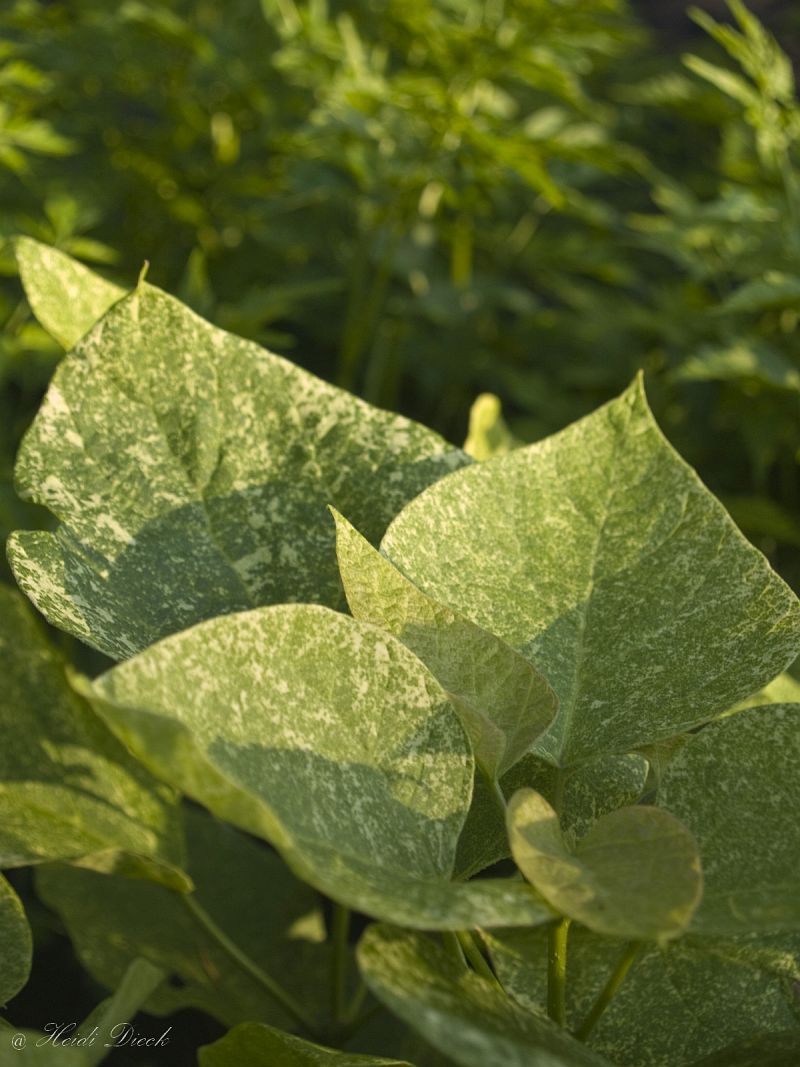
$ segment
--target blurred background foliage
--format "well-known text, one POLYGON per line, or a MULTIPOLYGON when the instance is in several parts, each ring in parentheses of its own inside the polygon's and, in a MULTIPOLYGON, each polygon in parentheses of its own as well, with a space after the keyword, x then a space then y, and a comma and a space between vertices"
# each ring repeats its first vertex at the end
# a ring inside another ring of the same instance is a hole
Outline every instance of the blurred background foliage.
MULTIPOLYGON (((800 53, 800 11, 795 3, 706 3, 689 18, 674 0, 326 0, 51 0, 4 0, 0 16, 0 239, 24 232, 63 249, 114 279, 131 284, 147 259, 150 278, 226 329, 251 337, 378 404, 405 412, 462 442, 475 396, 497 393, 514 440, 530 441, 552 432, 621 391, 639 366, 646 370, 651 399, 666 433, 795 587, 800 586, 800 116, 792 65, 800 53)), ((10 479, 14 452, 61 352, 31 319, 19 287, 11 242, 0 249, 0 533, 39 519, 14 500, 10 479)))

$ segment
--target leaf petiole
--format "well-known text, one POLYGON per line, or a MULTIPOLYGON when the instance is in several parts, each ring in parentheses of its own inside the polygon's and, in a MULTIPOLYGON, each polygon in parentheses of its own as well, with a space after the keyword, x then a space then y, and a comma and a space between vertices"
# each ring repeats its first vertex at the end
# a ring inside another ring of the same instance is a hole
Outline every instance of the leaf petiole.
POLYGON ((343 1023, 347 1026, 356 1025, 359 1020, 359 1016, 367 996, 367 987, 363 979, 360 979, 357 988, 349 1006, 343 1014, 343 1023))
POLYGON ((316 1029, 292 996, 233 942, 196 899, 195 894, 180 894, 185 906, 195 920, 241 969, 257 982, 287 1013, 310 1037, 318 1037, 316 1029))
POLYGON ((479 976, 490 982, 503 992, 502 986, 477 945, 474 934, 470 931, 459 931, 456 936, 466 958, 479 976))
POLYGON ((568 935, 571 919, 565 918, 552 926, 548 935, 548 983, 547 1008, 549 1017, 561 1027, 566 1026, 566 976, 568 935))
POLYGON ((628 974, 640 951, 642 943, 634 940, 627 945, 621 957, 603 989, 598 996, 583 1023, 575 1032, 575 1037, 585 1041, 607 1008, 628 974))

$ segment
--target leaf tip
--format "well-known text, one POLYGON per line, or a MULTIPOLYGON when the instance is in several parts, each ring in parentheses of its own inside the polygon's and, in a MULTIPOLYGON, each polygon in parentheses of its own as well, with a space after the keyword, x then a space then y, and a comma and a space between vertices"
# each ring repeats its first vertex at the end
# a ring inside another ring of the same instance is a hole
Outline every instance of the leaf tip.
POLYGON ((637 370, 629 389, 633 396, 647 404, 647 392, 645 384, 645 378, 644 369, 640 367, 637 370))

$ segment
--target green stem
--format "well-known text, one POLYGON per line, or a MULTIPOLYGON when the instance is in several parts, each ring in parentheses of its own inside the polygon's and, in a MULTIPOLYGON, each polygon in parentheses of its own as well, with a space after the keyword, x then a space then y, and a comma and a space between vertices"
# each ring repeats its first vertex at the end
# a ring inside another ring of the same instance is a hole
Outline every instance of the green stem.
POLYGON ((269 975, 265 972, 230 939, 226 933, 218 926, 197 900, 194 894, 180 894, 189 912, 203 929, 226 953, 239 968, 253 979, 282 1007, 309 1036, 317 1036, 313 1025, 305 1015, 302 1009, 288 993, 269 975))
POLYGON ((331 1031, 327 1034, 325 1043, 339 1047, 345 1044, 378 1012, 383 1009, 381 1004, 374 1004, 362 1011, 368 990, 362 979, 349 1006, 343 1013, 340 1021, 335 1022, 331 1031))
POLYGON ((331 926, 332 958, 332 970, 331 1003, 333 1019, 338 1023, 344 1018, 347 977, 348 949, 348 941, 350 922, 350 908, 335 902, 333 906, 331 926))
POLYGON ((507 811, 507 801, 504 793, 498 780, 495 776, 490 783, 499 808, 505 820, 505 818, 507 811))
POLYGON ((549 1017, 561 1027, 566 1026, 566 986, 567 942, 570 923, 569 919, 565 918, 551 927, 548 937, 548 988, 547 1005, 549 1017))
POLYGON ((384 1010, 384 1004, 377 1003, 372 1005, 364 1012, 340 1031, 338 1035, 338 1042, 340 1045, 345 1043, 374 1017, 379 1013, 384 1010))
POLYGON ((441 935, 444 946, 453 960, 462 970, 469 970, 467 963, 461 944, 456 934, 451 931, 442 931, 441 935))
POLYGON ((459 931, 456 936, 467 959, 477 974, 491 983, 504 992, 497 978, 477 945, 473 934, 469 931, 459 931))
POLYGON ((16 305, 3 326, 3 330, 9 333, 13 333, 30 317, 29 310, 29 306, 27 300, 21 299, 16 305))
POLYGON ((343 1021, 346 1025, 351 1025, 357 1020, 362 1009, 367 995, 367 987, 363 979, 361 979, 350 1004, 344 1014, 343 1021))
POLYGON ((631 942, 626 948, 602 991, 600 993, 584 1021, 574 1034, 580 1040, 586 1040, 596 1024, 605 1011, 622 984, 636 959, 641 948, 641 942, 631 942))

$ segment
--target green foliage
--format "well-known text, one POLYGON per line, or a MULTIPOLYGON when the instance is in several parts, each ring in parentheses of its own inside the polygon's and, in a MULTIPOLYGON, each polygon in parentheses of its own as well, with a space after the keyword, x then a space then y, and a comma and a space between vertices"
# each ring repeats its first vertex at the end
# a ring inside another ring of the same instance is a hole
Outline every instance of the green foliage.
POLYGON ((703 899, 692 927, 700 933, 715 935, 800 929, 800 876, 796 861, 800 843, 800 832, 795 821, 783 817, 797 805, 800 780, 796 770, 800 747, 798 720, 799 704, 760 707, 728 717, 693 738, 668 766, 659 789, 659 802, 680 817, 696 836, 704 860, 705 884, 703 899), (783 829, 774 838, 763 833, 764 820, 779 823, 783 829), (737 768, 746 763, 747 772, 743 776, 737 768))
MULTIPOLYGON (((15 534, 7 549, 16 578, 49 620, 116 658, 123 658, 170 633, 223 612, 289 600, 305 600, 337 605, 341 595, 326 504, 333 503, 350 514, 376 540, 407 499, 467 458, 422 426, 374 408, 252 344, 215 329, 167 295, 143 282, 80 341, 58 368, 42 408, 25 438, 14 475, 21 496, 48 507, 61 522, 56 531, 15 534), (112 459, 119 475, 110 481, 105 470, 112 459)), ((62 257, 26 277, 32 306, 46 308, 49 322, 53 293, 76 283, 69 260, 62 257)), ((109 294, 85 275, 91 295, 85 307, 100 311, 109 294)), ((60 333, 76 332, 73 320, 53 327, 60 333)))
POLYGON ((26 506, 2 498, 11 564, 21 588, 58 631, 41 629, 17 592, 0 587, 0 869, 37 867, 0 880, 0 1063, 101 1063, 106 1044, 43 1045, 39 975, 69 938, 71 972, 113 992, 78 1028, 104 1034, 142 1009, 164 1019, 188 1008, 208 1035, 158 1056, 182 1066, 201 1043, 200 1067, 242 1062, 335 1067, 550 1067, 794 1063, 800 1035, 800 890, 797 867, 799 601, 659 429, 638 376, 620 397, 608 399, 645 364, 665 428, 790 577, 800 526, 797 485, 798 115, 791 65, 765 28, 736 0, 733 27, 698 14, 710 40, 685 74, 654 65, 619 0, 356 4, 131 0, 116 7, 14 0, 0 14, 0 192, 5 204, 0 372, 7 385, 6 459, 55 364, 54 378, 19 450, 14 478, 26 506), (408 406, 451 432, 482 389, 463 452, 423 424, 373 405, 408 406), (266 350, 293 345, 336 386, 266 350), (687 130, 707 148, 686 153, 687 130))
POLYGON ((337 530, 337 556, 348 605, 353 616, 396 635, 432 671, 447 692, 467 731, 478 764, 492 783, 518 763, 553 720, 557 706, 556 697, 546 680, 529 662, 504 641, 426 596, 368 542, 339 513, 333 512, 337 530))
POLYGON ((526 1011, 499 989, 488 984, 467 968, 448 958, 443 951, 422 936, 378 925, 368 930, 359 947, 359 962, 369 987, 390 1009, 419 1030, 434 1045, 464 1067, 528 1067, 532 1057, 547 1067, 606 1067, 609 1061, 583 1046, 539 1011, 526 1011))
POLYGON ((381 549, 420 588, 520 649, 546 676, 559 696, 559 714, 535 749, 549 762, 562 768, 604 752, 621 753, 706 722, 751 691, 754 675, 769 680, 793 660, 800 632, 800 616, 794 596, 747 543, 721 507, 661 435, 638 382, 615 401, 551 438, 445 479, 412 501, 390 524, 381 549), (679 660, 680 673, 664 668, 679 660))
MULTIPOLYGON (((461 436, 475 394, 489 390, 503 400, 512 432, 522 440, 542 437, 617 393, 641 365, 653 374, 655 400, 669 432, 715 490, 773 504, 782 520, 740 511, 741 522, 795 582, 798 571, 787 526, 798 523, 796 335, 798 259, 797 110, 789 58, 739 3, 733 6, 741 30, 699 17, 711 37, 694 42, 688 69, 642 32, 621 0, 403 3, 227 0, 224 11, 210 0, 143 0, 108 7, 97 0, 9 0, 0 16, 0 195, 5 210, 1 234, 25 233, 109 271, 128 290, 148 259, 152 279, 224 328, 301 357, 311 368, 384 406, 409 412, 453 438, 461 436)), ((0 287, 0 379, 6 383, 2 521, 6 531, 21 523, 8 483, 12 453, 58 350, 32 321, 13 277, 0 287)), ((16 269, 10 243, 0 264, 9 275, 16 269)))
POLYGON ((298 882, 275 854, 261 849, 245 836, 199 812, 187 811, 187 870, 195 884, 190 907, 186 895, 156 884, 57 865, 44 865, 36 872, 39 897, 60 916, 71 936, 81 963, 104 987, 116 988, 133 959, 147 959, 171 979, 161 983, 147 1000, 147 1011, 166 1016, 186 1006, 205 1011, 230 1027, 251 1017, 290 1027, 297 1021, 274 996, 274 986, 303 1002, 311 1017, 326 1017, 328 1005, 326 978, 329 966, 324 924, 314 891, 298 882), (246 947, 250 958, 267 977, 244 971, 211 932, 220 928, 232 942, 246 947), (198 908, 211 918, 207 928, 197 926, 198 908))
POLYGON ((548 901, 570 919, 579 921, 591 930, 614 937, 663 941, 680 935, 688 925, 701 897, 700 859, 692 836, 678 820, 657 808, 641 806, 620 808, 601 817, 571 850, 562 835, 558 814, 536 790, 522 789, 516 792, 508 808, 508 829, 512 854, 521 871, 548 901))
MULTIPOLYGON (((791 980, 742 960, 697 949, 681 939, 662 949, 653 945, 641 949, 621 987, 591 1033, 591 1045, 621 1067, 672 1067, 676 1064, 694 1065, 714 1050, 720 1050, 720 1061, 735 1063, 739 1045, 745 1046, 754 1036, 771 1032, 770 1042, 788 1031, 796 1043, 797 1026, 792 1004, 791 980)), ((628 951, 624 942, 599 936, 579 926, 570 931, 566 1015, 569 1028, 577 1029, 592 1009, 598 994, 628 951)), ((547 975, 540 962, 547 951, 547 934, 533 930, 486 934, 487 942, 499 977, 506 991, 525 1007, 540 1011, 547 999, 547 975)), ((793 975, 798 973, 795 953, 793 975)))
POLYGON ((760 1067, 767 1062, 773 1067, 793 1067, 800 1052, 800 1041, 795 1033, 789 1032, 783 1034, 773 1034, 747 1041, 739 1045, 731 1046, 718 1053, 714 1053, 697 1062, 696 1067, 760 1067))
MULTIPOLYGON (((18 482, 61 520, 55 533, 15 534, 10 555, 26 592, 63 627, 123 659, 93 680, 66 667, 13 591, 3 593, 3 653, 10 682, 3 719, 11 756, 1 767, 7 866, 36 863, 39 904, 57 914, 87 972, 124 998, 134 969, 150 967, 131 1004, 163 1016, 190 1006, 235 1029, 200 1053, 201 1061, 444 1065, 580 1064, 692 1063, 738 1040, 731 1057, 791 1053, 798 1021, 798 838, 785 816, 798 806, 797 704, 764 702, 792 699, 797 685, 785 669, 800 651, 800 604, 660 433, 639 380, 616 400, 546 441, 473 464, 421 426, 385 414, 208 324, 142 281, 132 294, 112 304, 63 362, 19 455, 18 482), (192 543, 179 523, 165 522, 151 539, 147 517, 198 507, 207 540, 192 543), (225 585, 193 544, 204 544, 239 582, 225 585), (261 495, 249 510, 238 505, 250 470, 261 495), (53 552, 68 552, 86 571, 52 568, 53 552), (350 909, 368 926, 356 946, 350 909), (180 794, 208 810, 177 807, 180 794), (330 603, 268 602, 305 596, 330 603), (251 566, 255 533, 263 569, 251 566), (693 1006, 713 987, 705 1013, 693 1006)), ((18 900, 8 894, 10 961, 3 972, 12 994, 24 980, 30 949, 18 900)), ((69 307, 91 308, 96 280, 59 257, 49 262, 89 292, 69 307)), ((58 288, 33 271, 27 285, 50 288, 40 313, 59 330, 58 288)))
POLYGON ((0 1002, 5 1003, 23 988, 30 974, 32 951, 31 932, 26 919, 23 905, 6 879, 0 876, 0 939, 3 945, 3 965, 0 974, 0 1002))
MULTIPOLYGON (((556 8, 542 0, 486 8, 472 0, 459 12, 444 3, 335 4, 232 0, 223 10, 207 0, 128 2, 111 10, 96 0, 73 5, 11 0, 0 23, 10 58, 47 71, 34 103, 73 148, 73 155, 35 168, 36 181, 6 180, 7 232, 20 230, 93 262, 113 265, 128 283, 148 258, 155 279, 224 326, 269 343, 311 352, 318 366, 334 367, 341 384, 362 386, 372 399, 394 407, 404 387, 396 364, 405 366, 425 398, 421 413, 430 417, 462 356, 456 343, 442 368, 431 362, 445 325, 464 337, 479 325, 483 362, 492 339, 508 316, 537 306, 515 261, 555 205, 587 230, 584 185, 609 173, 631 173, 641 154, 616 140, 614 109, 593 99, 588 82, 631 50, 640 35, 625 17, 621 0, 573 0, 556 8), (485 266, 492 260, 503 262, 508 276, 494 281, 485 266)), ((450 422, 475 393, 476 365, 443 405, 441 421, 450 422)))
POLYGON ((175 792, 153 779, 95 716, 85 701, 71 689, 64 658, 54 649, 21 596, 3 585, 0 589, 0 657, 3 685, 0 695, 0 720, 4 741, 0 755, 0 863, 4 869, 49 860, 65 860, 101 871, 119 871, 132 876, 149 877, 177 888, 189 888, 180 868, 183 855, 182 826, 175 792))
POLYGON ((475 400, 470 410, 468 435, 464 446, 465 452, 477 460, 482 461, 510 451, 516 443, 503 418, 499 398, 491 394, 483 394, 475 400))
POLYGON ((96 1067, 106 1059, 113 1044, 124 1037, 127 1023, 164 978, 164 973, 143 959, 135 959, 125 972, 112 996, 101 1002, 84 1020, 74 1027, 69 1024, 48 1024, 48 1029, 44 1032, 24 1028, 16 1033, 17 1042, 22 1036, 22 1045, 11 1043, 10 1035, 4 1033, 0 1053, 0 1065, 22 1064, 26 1067, 52 1067, 65 1062, 71 1067, 96 1067))
POLYGON ((274 844, 297 874, 339 902, 375 916, 411 926, 457 929, 474 925, 513 925, 547 921, 552 913, 521 884, 506 880, 487 880, 466 884, 450 882, 459 834, 469 806, 475 764, 468 741, 446 694, 419 660, 389 634, 319 606, 283 605, 211 620, 164 641, 98 679, 86 692, 103 718, 149 767, 219 815, 274 844))
POLYGON ((125 289, 107 281, 64 253, 28 238, 19 238, 15 244, 16 259, 22 283, 33 313, 41 324, 65 350, 71 349, 105 313, 111 306, 125 295, 125 289))
POLYGON ((245 1062, 251 1067, 411 1067, 406 1062, 339 1052, 321 1047, 264 1025, 251 1023, 240 1024, 219 1041, 200 1050, 199 1057, 199 1067, 238 1067, 245 1062))

